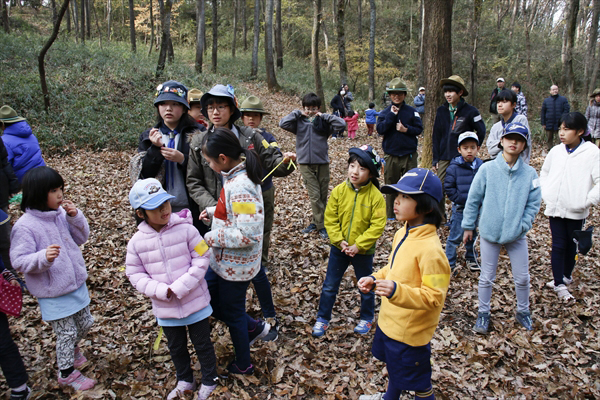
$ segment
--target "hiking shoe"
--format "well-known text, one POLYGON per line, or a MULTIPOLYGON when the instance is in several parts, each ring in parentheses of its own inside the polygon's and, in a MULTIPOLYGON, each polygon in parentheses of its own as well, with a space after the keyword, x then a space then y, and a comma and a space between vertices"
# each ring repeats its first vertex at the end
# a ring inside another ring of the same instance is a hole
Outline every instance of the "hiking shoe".
POLYGON ((267 319, 271 327, 269 331, 265 336, 260 339, 265 342, 275 341, 278 337, 278 322, 276 318, 271 318, 267 319))
POLYGON ((243 369, 239 368, 235 362, 233 362, 227 367, 228 372, 232 374, 251 375, 254 373, 254 368, 253 364, 251 364, 245 369, 243 369))
POLYGON ((571 295, 571 294, 567 288, 566 285, 562 284, 555 287, 554 288, 554 289, 560 300, 564 301, 568 301, 576 299, 571 295))
POLYGON ((181 397, 185 395, 185 392, 191 392, 195 390, 197 386, 195 382, 178 381, 176 388, 175 388, 171 391, 167 397, 167 400, 170 400, 175 399, 181 397))
POLYGON ((328 328, 328 321, 322 318, 318 317, 317 321, 313 327, 312 334, 313 337, 320 337, 324 335, 328 328))
POLYGON ((19 391, 18 392, 14 391, 11 392, 10 400, 28 400, 31 396, 32 392, 30 387, 26 386, 25 390, 19 391))
POLYGON ((372 326, 372 321, 362 320, 361 319, 355 328, 354 327, 354 332, 362 335, 367 334, 370 330, 372 326))
POLYGON ((71 386, 73 388, 78 391, 82 391, 90 389, 94 387, 96 381, 90 378, 85 377, 79 370, 74 370, 68 377, 64 378, 60 377, 60 371, 58 379, 59 385, 67 386, 71 386))
POLYGON ((385 392, 383 393, 378 393, 370 395, 361 395, 359 398, 359 400, 382 400, 384 397, 386 393, 385 392))
POLYGON ((528 311, 526 312, 517 312, 516 317, 517 322, 519 322, 525 329, 529 331, 533 330, 533 322, 531 317, 531 313, 528 311))
MULTIPOLYGON (((573 279, 572 278, 568 278, 563 276, 563 282, 565 285, 569 285, 573 283, 573 279)), ((546 283, 546 287, 554 289, 555 288, 554 279, 546 283)))
POLYGON ((325 228, 321 228, 319 231, 320 236, 324 239, 329 239, 328 233, 327 232, 325 228))
POLYGON ((249 346, 253 345, 255 341, 266 336, 269 332, 271 325, 263 321, 259 320, 258 319, 256 327, 255 326, 254 330, 248 332, 249 340, 249 346))
POLYGON ((466 261, 466 265, 472 272, 476 272, 481 270, 480 266, 476 260, 468 260, 466 261))
POLYGON ((302 230, 301 229, 301 233, 307 234, 312 232, 316 230, 317 230, 317 228, 315 224, 312 223, 307 226, 307 227, 302 230))
POLYGON ((83 355, 78 346, 75 347, 74 358, 74 369, 78 369, 89 360, 83 355))
POLYGON ((477 318, 475 326, 474 325, 473 330, 477 333, 483 334, 487 334, 488 332, 490 321, 490 313, 480 312, 479 311, 477 318))
POLYGON ((217 385, 218 384, 216 384, 209 386, 202 384, 198 392, 198 395, 197 400, 204 400, 208 399, 211 393, 216 389, 217 385))

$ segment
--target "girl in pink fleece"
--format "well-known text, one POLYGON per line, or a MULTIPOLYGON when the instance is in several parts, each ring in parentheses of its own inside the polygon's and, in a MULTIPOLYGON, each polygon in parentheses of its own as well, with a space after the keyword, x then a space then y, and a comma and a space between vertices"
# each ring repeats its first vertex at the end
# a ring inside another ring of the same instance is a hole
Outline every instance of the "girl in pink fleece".
POLYGON ((356 137, 356 133, 358 129, 358 122, 359 114, 353 111, 349 111, 348 116, 343 118, 347 122, 348 135, 348 139, 353 141, 356 137))
POLYGON ((209 317, 212 311, 205 275, 209 266, 209 258, 208 247, 192 223, 192 214, 187 208, 177 213, 172 213, 170 202, 174 197, 165 191, 158 180, 151 178, 137 181, 129 193, 129 200, 138 217, 144 220, 138 227, 138 231, 128 243, 126 261, 126 273, 134 287, 151 298, 154 313, 168 340, 168 346, 177 373, 178 385, 168 394, 167 399, 176 399, 187 391, 194 391, 197 386, 194 378, 187 346, 187 336, 188 332, 201 366, 202 382, 197 399, 202 400, 208 398, 217 385, 216 359, 213 345, 210 339, 210 330, 209 317))

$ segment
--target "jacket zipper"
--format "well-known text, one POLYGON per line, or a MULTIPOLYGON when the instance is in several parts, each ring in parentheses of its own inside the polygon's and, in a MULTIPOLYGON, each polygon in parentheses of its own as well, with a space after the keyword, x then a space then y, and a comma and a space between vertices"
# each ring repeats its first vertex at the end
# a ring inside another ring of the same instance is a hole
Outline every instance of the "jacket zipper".
MULTIPOLYGON (((159 232, 160 249, 162 258, 163 260, 163 264, 169 280, 169 282, 173 282, 170 265, 167 260, 163 245, 163 237, 162 232, 159 232)), ((176 301, 177 305, 177 309, 179 314, 179 319, 183 318, 182 314, 181 305, 179 299, 175 295, 173 292, 172 296, 174 297, 170 300, 172 301, 176 301)), ((170 227, 166 227, 167 230, 170 227)))
POLYGON ((352 210, 350 221, 350 224, 348 230, 347 240, 351 239, 350 238, 351 229, 354 216, 354 214, 356 206, 356 201, 358 194, 358 190, 355 189, 355 193, 354 204, 352 210))

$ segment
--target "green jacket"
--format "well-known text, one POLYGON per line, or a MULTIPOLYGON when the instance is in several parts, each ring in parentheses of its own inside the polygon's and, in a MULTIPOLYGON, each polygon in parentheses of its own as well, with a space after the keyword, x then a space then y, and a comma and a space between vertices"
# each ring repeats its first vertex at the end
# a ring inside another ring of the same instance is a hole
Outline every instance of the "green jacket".
MULTIPOLYGON (((218 174, 211 169, 207 161, 202 157, 201 150, 202 141, 205 135, 210 134, 213 130, 212 125, 208 131, 196 133, 192 136, 190 142, 190 150, 187 171, 187 186, 190 197, 198 204, 200 212, 208 207, 216 205, 222 186, 222 181, 218 174)), ((249 149, 253 149, 257 152, 265 170, 269 172, 279 164, 284 158, 278 148, 270 145, 263 137, 258 130, 243 126, 236 126, 235 126, 238 131, 240 143, 243 148, 249 149)), ((271 176, 280 177, 288 175, 295 169, 293 168, 288 169, 288 165, 282 163, 271 176)))
POLYGON ((325 212, 325 225, 331 244, 341 249, 340 243, 344 240, 350 245, 356 244, 359 250, 359 254, 374 254, 377 240, 384 231, 386 220, 386 205, 383 195, 371 182, 357 190, 353 186, 350 182, 347 180, 334 188, 328 201, 325 212))

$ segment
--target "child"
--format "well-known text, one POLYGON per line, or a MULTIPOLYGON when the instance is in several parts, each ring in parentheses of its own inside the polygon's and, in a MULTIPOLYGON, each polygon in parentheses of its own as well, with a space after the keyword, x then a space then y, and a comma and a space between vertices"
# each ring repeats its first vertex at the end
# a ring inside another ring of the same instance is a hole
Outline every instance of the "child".
POLYGON ((176 399, 186 391, 194 391, 197 387, 191 366, 187 343, 188 332, 201 366, 202 376, 202 384, 198 393, 198 399, 207 399, 217 385, 216 358, 210 336, 210 328, 209 317, 212 312, 207 284, 204 278, 209 266, 208 254, 202 244, 202 238, 192 224, 192 217, 189 210, 183 210, 178 213, 172 213, 170 202, 175 197, 167 193, 155 178, 136 181, 129 194, 129 200, 138 217, 144 220, 138 227, 138 231, 127 244, 126 273, 133 286, 152 300, 153 311, 168 340, 169 351, 177 372, 177 386, 168 394, 167 399, 176 399))
POLYGON ((264 217, 263 201, 260 186, 263 174, 259 159, 256 153, 241 146, 237 137, 228 128, 216 128, 213 133, 204 137, 202 144, 202 153, 209 166, 223 177, 223 188, 216 206, 206 208, 201 214, 201 218, 206 221, 212 220, 211 230, 203 237, 210 248, 210 269, 205 276, 211 296, 211 305, 214 311, 213 316, 227 324, 235 351, 235 359, 228 367, 229 372, 235 374, 253 374, 254 368, 250 359, 250 346, 258 339, 268 334, 270 327, 268 323, 252 319, 245 311, 246 290, 250 282, 260 271, 264 217))
POLYGON ((365 116, 366 116, 365 120, 369 138, 373 135, 376 122, 376 118, 378 117, 380 113, 375 110, 375 104, 371 102, 370 104, 369 102, 369 107, 365 112, 365 116))
POLYGON ((198 89, 193 88, 189 90, 188 95, 188 99, 189 109, 188 114, 194 118, 198 124, 206 128, 209 126, 204 117, 202 113, 202 108, 201 99, 203 92, 198 89))
MULTIPOLYGON (((334 188, 328 201, 325 213, 325 225, 329 235, 331 246, 327 271, 320 298, 317 319, 312 332, 313 337, 323 336, 328 328, 333 308, 342 278, 350 263, 354 266, 355 276, 359 279, 372 273, 373 262, 376 241, 383 233, 386 221, 385 214, 385 201, 379 190, 378 176, 382 161, 371 146, 365 145, 358 148, 351 148, 349 152, 347 180, 334 188)), ((361 302, 360 321, 353 331, 360 334, 367 334, 372 326, 375 305, 373 293, 361 294, 361 302)))
MULTIPOLYGON (((483 163, 477 156, 479 149, 479 140, 477 136, 474 132, 465 132, 460 135, 458 139, 458 150, 460 155, 453 159, 446 172, 446 178, 444 182, 444 188, 448 196, 453 204, 450 222, 451 226, 447 241, 445 251, 451 268, 454 272, 457 257, 456 250, 461 243, 463 238, 463 230, 461 226, 463 216, 463 212, 467 199, 468 193, 475 175, 483 163)), ((479 271, 480 269, 474 247, 474 242, 471 240, 466 243, 466 265, 472 271, 479 271)))
POLYGON ((32 132, 31 128, 24 118, 17 115, 16 111, 7 105, 3 105, 0 109, 0 126, 3 131, 3 139, 8 155, 8 159, 17 178, 21 182, 26 172, 31 169, 40 166, 45 166, 38 140, 32 132))
POLYGON ((42 319, 50 323, 56 335, 56 353, 59 371, 58 379, 59 385, 67 385, 77 390, 89 390, 96 384, 94 380, 85 376, 78 370, 87 360, 79 348, 78 344, 88 332, 94 321, 89 309, 90 299, 86 285, 87 273, 80 246, 88 240, 89 230, 87 221, 81 210, 77 209, 73 202, 64 198, 64 179, 53 169, 44 166, 31 169, 25 175, 22 182, 23 195, 21 209, 24 213, 14 226, 11 235, 11 247, 10 254, 13 267, 24 274, 29 292, 38 298, 42 319))
POLYGON ((382 192, 396 195, 394 202, 394 210, 397 219, 406 223, 395 235, 388 264, 373 275, 361 278, 358 282, 358 288, 363 294, 372 291, 381 297, 381 308, 372 348, 373 356, 386 363, 389 376, 388 393, 359 397, 363 399, 375 399, 398 400, 403 390, 415 391, 416 399, 434 399, 431 377, 431 351, 430 342, 438 323, 448 289, 451 271, 435 229, 441 225, 442 217, 438 204, 442 197, 442 186, 440 181, 430 170, 417 168, 409 171, 395 184, 383 186, 382 192))
POLYGON ((516 113, 527 117, 527 113, 528 109, 527 102, 524 93, 522 92, 520 83, 514 82, 511 86, 511 91, 515 93, 517 97, 516 105, 515 110, 516 113))
POLYGON ((473 329, 477 333, 488 334, 490 319, 490 305, 493 283, 495 279, 500 249, 504 246, 510 258, 517 299, 517 307, 516 320, 527 330, 533 330, 533 325, 529 305, 530 278, 528 268, 528 247, 525 235, 530 230, 541 203, 541 189, 535 169, 524 163, 520 155, 526 147, 529 134, 527 127, 521 124, 513 123, 507 125, 505 131, 500 140, 499 147, 504 151, 496 159, 481 166, 472 183, 464 210, 462 225, 464 232, 463 242, 467 242, 473 238, 473 231, 479 216, 481 264, 478 292, 479 298, 479 310, 476 323, 473 329))
POLYGON ((600 88, 596 88, 590 96, 591 97, 589 106, 586 109, 585 117, 587 118, 588 122, 588 129, 592 138, 596 145, 600 147, 600 88))
MULTIPOLYGON (((500 139, 509 123, 518 123, 523 125, 529 130, 528 120, 525 115, 518 114, 515 110, 517 103, 517 96, 513 91, 507 90, 502 90, 496 97, 497 112, 500 120, 493 125, 490 131, 486 144, 490 155, 493 160, 502 151, 499 147, 500 139)), ((521 156, 525 164, 529 164, 531 149, 531 138, 528 134, 527 141, 527 145, 521 156)))
POLYGON ((582 137, 586 133, 587 122, 584 116, 578 112, 571 112, 562 117, 559 133, 561 144, 551 149, 545 160, 540 173, 540 179, 543 199, 546 204, 545 213, 549 218, 552 240, 552 246, 551 265, 554 279, 546 285, 553 288, 561 301, 574 299, 565 285, 573 283, 572 274, 576 260, 577 246, 573 241, 573 231, 582 229, 589 212, 590 206, 599 204, 600 198, 600 151, 597 146, 592 143, 584 141, 582 137))
POLYGON ((346 123, 342 118, 328 114, 320 113, 321 99, 314 93, 307 93, 302 100, 303 110, 296 110, 279 121, 279 127, 296 135, 296 150, 298 159, 299 169, 308 192, 312 210, 312 222, 300 232, 307 234, 317 230, 323 239, 328 238, 327 232, 324 226, 324 213, 327 200, 330 176, 327 138, 333 133, 345 129, 346 123))
POLYGON ((348 135, 348 139, 353 141, 356 137, 356 132, 358 129, 358 122, 359 114, 354 112, 355 111, 348 111, 347 115, 349 115, 343 119, 347 123, 348 135))

